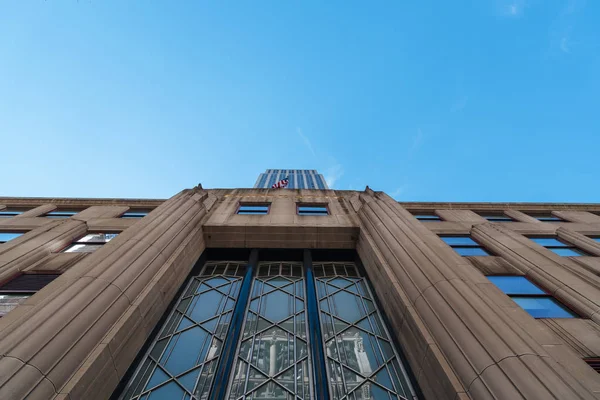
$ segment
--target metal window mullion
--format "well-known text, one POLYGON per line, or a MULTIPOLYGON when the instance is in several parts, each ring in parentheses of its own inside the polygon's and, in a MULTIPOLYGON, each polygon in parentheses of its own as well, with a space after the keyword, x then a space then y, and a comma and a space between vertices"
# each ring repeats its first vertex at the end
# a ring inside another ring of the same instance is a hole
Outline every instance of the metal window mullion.
POLYGON ((314 380, 313 382, 315 399, 319 400, 329 400, 329 387, 327 377, 327 369, 325 351, 325 344, 321 328, 318 301, 318 297, 316 289, 316 280, 314 274, 312 262, 312 256, 310 250, 305 249, 303 258, 305 273, 306 311, 306 318, 309 329, 308 334, 309 343, 313 344, 309 348, 311 352, 313 362, 312 364, 314 380))
POLYGON ((246 272, 243 278, 236 304, 233 309, 229 327, 213 378, 213 386, 210 391, 208 398, 212 400, 224 400, 228 393, 228 385, 218 384, 214 384, 217 382, 228 382, 231 375, 231 369, 235 363, 235 359, 238 342, 240 341, 242 327, 251 292, 253 275, 258 259, 258 252, 255 248, 251 253, 246 272))

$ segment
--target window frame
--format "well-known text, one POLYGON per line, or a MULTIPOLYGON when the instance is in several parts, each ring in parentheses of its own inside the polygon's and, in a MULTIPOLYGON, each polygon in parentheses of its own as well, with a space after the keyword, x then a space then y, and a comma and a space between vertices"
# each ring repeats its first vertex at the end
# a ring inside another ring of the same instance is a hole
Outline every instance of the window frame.
POLYGON ((9 207, 3 208, 5 209, 0 210, 0 218, 10 218, 18 216, 32 209, 25 209, 9 207))
POLYGON ((434 213, 436 212, 430 211, 419 212, 417 211, 411 211, 411 213, 413 217, 422 222, 441 222, 444 220, 438 215, 434 213))
POLYGON ((256 215, 260 216, 265 215, 269 215, 270 213, 271 206, 272 202, 239 202, 236 209, 235 215, 256 215), (260 213, 256 212, 252 213, 240 213, 241 209, 246 206, 251 207, 261 207, 266 206, 267 208, 265 213, 260 213))
POLYGON ((297 202, 296 205, 296 215, 301 216, 328 216, 332 215, 329 208, 328 203, 307 203, 297 202), (303 207, 315 207, 324 208, 326 212, 315 212, 301 213, 300 208, 303 207))
POLYGON ((476 214, 490 222, 516 222, 516 220, 510 216, 506 215, 504 211, 491 211, 489 212, 485 211, 475 211, 476 214))
POLYGON ((50 211, 40 216, 43 217, 57 219, 65 219, 70 218, 74 216, 83 211, 83 210, 68 209, 60 210, 56 210, 50 211))
POLYGON ((527 238, 532 241, 538 245, 543 247, 551 251, 555 254, 562 257, 570 257, 587 256, 591 256, 590 254, 576 246, 570 243, 565 240, 560 238, 556 235, 526 235, 527 238), (553 239, 559 242, 564 244, 564 246, 556 245, 544 245, 537 242, 532 239, 553 239), (556 253, 553 249, 567 249, 579 254, 580 255, 571 255, 567 256, 556 253))
POLYGON ((536 319, 550 319, 555 318, 559 319, 568 318, 581 318, 579 314, 574 311, 573 309, 557 299, 547 290, 545 288, 538 285, 531 280, 525 275, 505 274, 497 274, 495 275, 490 275, 486 276, 491 283, 503 293, 507 296, 511 298, 517 305, 531 316, 536 319), (535 317, 529 313, 529 312, 513 299, 513 297, 523 298, 544 298, 552 300, 558 307, 563 309, 572 316, 568 317, 535 317), (494 276, 509 277, 522 277, 526 279, 529 283, 544 293, 538 294, 516 293, 509 294, 505 292, 491 280, 489 278, 494 276))
POLYGON ((134 209, 130 209, 118 216, 118 218, 127 219, 140 219, 148 215, 152 210, 146 209, 140 209, 138 210, 134 209), (127 215, 129 214, 134 214, 132 215, 127 215))
POLYGON ((453 249, 456 253, 462 257, 479 257, 494 256, 494 254, 474 239, 472 238, 470 234, 438 234, 438 237, 447 245, 453 249), (452 244, 448 243, 442 238, 447 237, 468 238, 476 244, 452 244), (468 248, 474 248, 479 249, 486 253, 486 255, 464 255, 459 253, 456 249, 465 249, 468 248))

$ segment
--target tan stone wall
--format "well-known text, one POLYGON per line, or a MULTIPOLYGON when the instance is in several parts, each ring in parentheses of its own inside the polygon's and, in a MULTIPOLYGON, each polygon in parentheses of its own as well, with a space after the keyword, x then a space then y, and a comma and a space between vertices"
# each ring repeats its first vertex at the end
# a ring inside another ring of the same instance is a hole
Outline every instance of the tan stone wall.
POLYGON ((600 235, 600 205, 456 203, 398 203, 382 193, 370 191, 227 189, 204 190, 196 188, 182 192, 168 200, 0 198, 0 208, 32 208, 18 217, 0 219, 0 231, 27 231, 23 236, 0 246, 0 283, 22 272, 62 272, 61 276, 0 320, 0 399, 106 399, 113 392, 204 248, 320 248, 357 249, 393 329, 426 399, 600 399, 600 376, 581 360, 585 357, 600 357, 600 244, 585 235, 600 235), (535 320, 484 277, 498 273, 528 276, 584 318, 535 320), (461 257, 438 238, 436 234, 469 234, 496 254, 489 257, 461 257), (92 254, 59 253, 61 249, 88 231, 121 232, 119 236, 92 254), (524 237, 531 234, 555 234, 593 255, 589 257, 560 257, 524 237), (235 214, 240 202, 270 202, 270 214, 261 216, 235 214), (297 216, 296 205, 300 203, 327 203, 329 216, 297 216), (477 214, 482 211, 503 211, 518 222, 490 223, 477 214), (47 218, 42 215, 57 208, 82 209, 75 217, 61 220, 47 218), (418 222, 407 210, 438 213, 444 222, 418 222), (128 209, 156 208, 142 220, 117 218, 128 209), (525 212, 550 212, 567 222, 542 223, 525 212))

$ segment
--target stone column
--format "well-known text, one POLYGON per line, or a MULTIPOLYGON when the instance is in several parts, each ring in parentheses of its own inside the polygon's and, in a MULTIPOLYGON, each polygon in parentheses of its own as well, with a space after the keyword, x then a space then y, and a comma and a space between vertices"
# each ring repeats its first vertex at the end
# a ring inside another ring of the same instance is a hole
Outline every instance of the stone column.
MULTIPOLYGON (((537 324, 526 331, 510 317, 507 311, 485 293, 497 290, 479 271, 456 253, 394 200, 383 193, 375 193, 368 189, 361 196, 362 206, 359 211, 361 230, 357 248, 385 311, 392 323, 393 330, 403 347, 410 364, 427 399, 540 399, 596 399, 597 382, 593 390, 581 383, 551 357, 533 337, 537 324)), ((561 347, 560 341, 550 344, 561 347)))
POLYGON ((19 312, 20 307, 0 320, 0 399, 106 399, 114 389, 205 247, 200 224, 207 212, 203 202, 209 196, 200 188, 183 191, 158 207, 135 225, 72 267, 64 274, 31 298, 30 304, 19 312))

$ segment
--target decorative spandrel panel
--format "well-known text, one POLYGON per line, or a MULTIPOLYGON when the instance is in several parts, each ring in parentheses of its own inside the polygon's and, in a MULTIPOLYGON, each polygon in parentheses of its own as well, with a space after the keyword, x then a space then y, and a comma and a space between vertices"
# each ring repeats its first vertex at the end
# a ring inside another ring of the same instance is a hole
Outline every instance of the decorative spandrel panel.
POLYGON ((311 360, 307 333, 305 281, 302 265, 298 263, 260 263, 253 283, 240 344, 238 349, 235 368, 233 369, 228 397, 232 400, 243 399, 310 399, 312 391, 311 360))
POLYGON ((201 273, 190 280, 175 308, 167 319, 161 331, 125 389, 120 399, 133 400, 176 399, 177 400, 206 399, 211 388, 214 375, 239 293, 246 267, 244 263, 220 262, 206 264, 201 273))
POLYGON ((354 400, 387 400, 412 399, 416 397, 407 377, 406 372, 394 347, 365 278, 360 276, 355 265, 346 263, 329 263, 325 264, 314 264, 314 269, 320 317, 331 397, 335 400, 349 399, 354 400))

